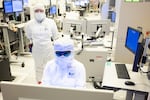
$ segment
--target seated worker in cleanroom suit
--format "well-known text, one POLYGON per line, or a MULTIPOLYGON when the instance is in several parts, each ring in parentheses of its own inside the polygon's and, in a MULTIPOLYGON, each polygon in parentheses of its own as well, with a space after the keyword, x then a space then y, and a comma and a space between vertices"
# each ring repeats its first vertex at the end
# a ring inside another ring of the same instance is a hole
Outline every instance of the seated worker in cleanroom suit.
POLYGON ((74 59, 74 41, 69 38, 64 37, 60 38, 54 42, 54 47, 55 59, 52 60, 48 62, 45 68, 43 73, 42 84, 45 85, 54 86, 67 87, 71 87, 78 88, 83 87, 85 86, 86 78, 86 74, 84 65, 78 61, 74 59))

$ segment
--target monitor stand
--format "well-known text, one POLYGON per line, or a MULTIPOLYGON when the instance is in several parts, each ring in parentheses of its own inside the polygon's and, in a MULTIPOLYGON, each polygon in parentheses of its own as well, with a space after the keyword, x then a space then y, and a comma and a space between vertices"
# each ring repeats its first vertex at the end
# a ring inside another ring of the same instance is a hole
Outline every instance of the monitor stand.
POLYGON ((143 44, 142 43, 138 43, 137 49, 134 60, 132 71, 134 72, 138 72, 139 66, 138 66, 140 62, 144 49, 143 44))

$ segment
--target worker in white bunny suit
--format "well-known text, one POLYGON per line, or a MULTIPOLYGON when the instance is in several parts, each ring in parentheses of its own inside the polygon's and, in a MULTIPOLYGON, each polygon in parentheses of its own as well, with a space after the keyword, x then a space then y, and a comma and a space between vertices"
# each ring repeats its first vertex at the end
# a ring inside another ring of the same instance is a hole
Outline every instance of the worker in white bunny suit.
POLYGON ((49 61, 46 66, 44 70, 42 81, 43 86, 44 85, 53 86, 67 87, 82 88, 85 86, 86 80, 86 74, 84 65, 80 62, 75 59, 74 58, 74 41, 69 38, 64 37, 57 39, 54 43, 54 51, 55 57, 54 59, 49 61))
POLYGON ((41 83, 41 79, 43 74, 43 70, 47 62, 48 61, 53 58, 54 58, 53 51, 52 39, 55 40, 55 39, 58 35, 58 30, 56 24, 53 19, 46 18, 44 5, 42 4, 37 3, 34 7, 34 19, 30 20, 25 26, 25 32, 28 39, 33 42, 32 53, 34 59, 35 65, 35 67, 36 79, 38 83, 41 83))

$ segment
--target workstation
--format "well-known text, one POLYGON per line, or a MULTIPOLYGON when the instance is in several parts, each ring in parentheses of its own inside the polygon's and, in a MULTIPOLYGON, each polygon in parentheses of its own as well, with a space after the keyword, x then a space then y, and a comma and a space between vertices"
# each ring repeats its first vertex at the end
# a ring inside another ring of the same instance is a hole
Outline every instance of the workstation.
MULTIPOLYGON (((0 66, 0 79, 1 83, 0 87, 1 89, 0 100, 37 100, 62 99, 67 100, 71 99, 102 100, 150 100, 150 62, 149 57, 150 49, 149 44, 150 46, 150 25, 149 21, 150 15, 149 11, 150 7, 150 0, 39 0, 38 2, 44 4, 44 12, 47 18, 55 21, 57 27, 59 36, 54 39, 51 35, 52 42, 52 46, 54 46, 54 50, 59 48, 55 48, 55 41, 61 38, 66 37, 72 39, 74 42, 74 53, 73 57, 84 65, 85 71, 85 79, 86 83, 83 88, 75 88, 46 86, 41 85, 42 79, 40 82, 36 80, 37 75, 35 70, 37 63, 35 60, 35 55, 33 54, 35 50, 31 45, 36 46, 35 41, 29 38, 32 36, 27 35, 26 26, 30 20, 34 20, 36 18, 34 5, 38 4, 36 0, 1 0, 0 17, 1 17, 0 30, 0 55, 1 59, 0 66)), ((42 30, 42 26, 39 34, 44 37, 49 37, 49 35, 43 35, 42 30)), ((29 28, 33 29, 38 30, 37 26, 34 24, 29 28)), ((48 24, 45 24, 43 31, 47 31, 48 24)), ((65 56, 65 52, 60 51, 60 56, 65 56)), ((46 40, 42 39, 41 45, 46 40)), ((68 53, 68 48, 64 48, 68 53)), ((69 73, 69 75, 73 75, 75 73, 69 73)), ((36 57, 40 57, 40 53, 36 57)), ((68 83, 62 83, 65 84, 69 84, 70 80, 68 83)), ((40 37, 32 35, 34 37, 40 37)), ((66 42, 64 43, 68 44, 70 43, 66 42)))

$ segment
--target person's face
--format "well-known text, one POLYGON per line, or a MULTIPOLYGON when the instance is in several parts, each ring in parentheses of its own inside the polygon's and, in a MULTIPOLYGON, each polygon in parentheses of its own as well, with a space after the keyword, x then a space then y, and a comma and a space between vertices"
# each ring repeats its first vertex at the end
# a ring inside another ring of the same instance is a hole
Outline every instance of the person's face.
POLYGON ((43 9, 37 9, 33 12, 35 12, 35 19, 38 21, 36 22, 40 22, 41 23, 45 17, 45 14, 43 9))
POLYGON ((71 67, 72 59, 73 59, 71 51, 55 51, 56 58, 56 62, 59 66, 61 69, 65 69, 69 67, 70 65, 71 67))

